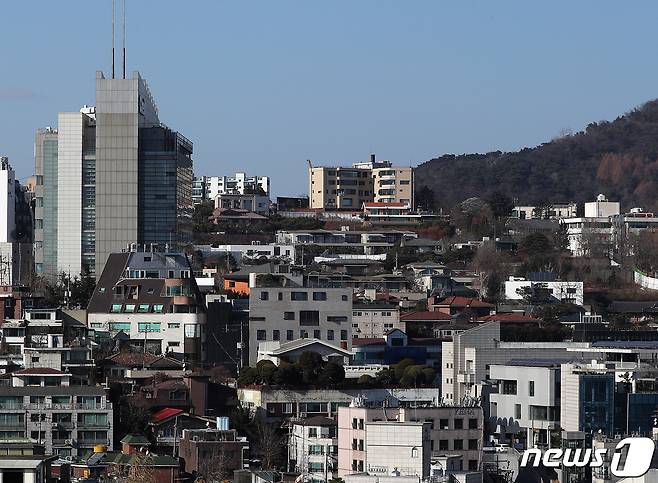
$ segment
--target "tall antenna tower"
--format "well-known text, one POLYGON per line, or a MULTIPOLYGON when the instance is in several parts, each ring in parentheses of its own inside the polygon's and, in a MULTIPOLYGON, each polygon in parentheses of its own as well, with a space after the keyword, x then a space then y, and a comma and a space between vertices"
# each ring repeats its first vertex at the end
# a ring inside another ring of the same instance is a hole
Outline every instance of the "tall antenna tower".
POLYGON ((116 78, 115 77, 115 0, 112 0, 112 79, 116 78))
POLYGON ((125 25, 126 15, 126 0, 123 0, 122 5, 123 16, 122 21, 122 78, 125 79, 126 77, 126 63, 125 65, 126 57, 126 35, 125 31, 126 31, 125 25))

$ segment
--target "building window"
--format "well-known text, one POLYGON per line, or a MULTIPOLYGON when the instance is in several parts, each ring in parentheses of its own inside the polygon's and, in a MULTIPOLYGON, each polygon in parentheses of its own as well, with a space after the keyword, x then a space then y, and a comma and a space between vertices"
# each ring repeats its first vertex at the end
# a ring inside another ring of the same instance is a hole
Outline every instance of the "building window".
POLYGON ((454 423, 454 429, 463 429, 463 419, 459 418, 460 419, 455 419, 453 425, 454 423))
POLYGON ((517 420, 521 419, 521 404, 515 404, 515 417, 517 420))
POLYGON ((468 463, 469 471, 477 471, 478 467, 478 461, 474 459, 470 459, 468 463))
POLYGON ((306 292, 291 292, 291 300, 294 301, 307 301, 308 299, 308 293, 306 292))
POLYGON ((261 291, 260 296, 260 300, 261 300, 265 301, 269 299, 269 293, 266 291, 261 291))
POLYGON ((358 421, 357 418, 353 418, 352 421, 352 429, 357 429, 358 425, 358 421))
POLYGON ((308 332, 305 330, 300 330, 300 338, 304 339, 307 338, 308 338, 308 332))
POLYGON ((439 425, 440 429, 444 430, 448 430, 449 428, 449 420, 447 419, 440 419, 439 421, 439 425))
POLYGON ((327 333, 327 340, 332 341, 334 340, 334 331, 332 330, 328 330, 327 333))
POLYGON ((266 340, 266 330, 257 330, 256 336, 257 340, 262 341, 266 340))
POLYGON ((470 418, 469 421, 469 429, 478 429, 478 420, 475 418, 470 418))
POLYGON ((529 387, 528 392, 529 390, 529 396, 531 396, 531 397, 535 395, 535 382, 531 380, 530 382, 529 380, 529 387))
POLYGON ((348 296, 346 295, 341 295, 341 300, 344 301, 348 301, 348 296))
POLYGON ((502 383, 502 394, 515 395, 517 394, 517 381, 515 380, 504 380, 502 383))
POLYGON ((348 340, 348 335, 347 330, 341 330, 341 340, 344 341, 348 340))
POLYGON ((274 329, 272 335, 272 339, 275 341, 279 341, 280 339, 280 331, 276 329, 274 329))
POLYGON ((284 312, 284 320, 294 320, 295 318, 295 312, 284 312))
POLYGON ((121 312, 122 304, 113 304, 112 303, 110 312, 116 313, 121 312))
POLYGON ((316 311, 308 311, 302 310, 299 314, 300 321, 300 325, 309 326, 319 326, 319 311, 315 310, 316 311))
POLYGON ((357 450, 358 446, 358 441, 355 437, 352 442, 352 450, 357 450))
POLYGON ((468 449, 471 450, 477 450, 478 448, 478 440, 476 439, 469 439, 468 442, 468 449))
POLYGON ((321 339, 321 331, 316 329, 315 331, 314 329, 314 338, 317 339, 321 339))
POLYGON ((439 451, 448 451, 448 444, 449 444, 447 439, 440 439, 439 442, 439 451))
POLYGON ((139 322, 138 325, 138 331, 143 333, 146 332, 160 332, 161 330, 161 324, 159 323, 145 322, 139 322))
POLYGON ((313 292, 313 300, 316 301, 326 301, 327 299, 327 293, 325 292, 313 292))
POLYGON ((180 327, 180 323, 168 323, 167 325, 168 329, 179 329, 180 327))
POLYGON ((329 322, 333 322, 338 323, 347 322, 348 318, 347 316, 327 316, 327 321, 329 322))
POLYGON ((364 419, 359 419, 359 428, 357 429, 363 430, 364 428, 364 419))
POLYGON ((286 333, 286 339, 289 341, 294 340, 294 334, 293 330, 287 330, 286 333))

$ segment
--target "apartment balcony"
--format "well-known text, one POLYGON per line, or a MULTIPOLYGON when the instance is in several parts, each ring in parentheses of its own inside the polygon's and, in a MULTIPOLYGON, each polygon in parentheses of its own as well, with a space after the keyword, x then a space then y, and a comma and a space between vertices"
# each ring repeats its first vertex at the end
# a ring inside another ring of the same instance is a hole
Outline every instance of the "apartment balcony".
POLYGON ((74 428, 76 424, 71 421, 55 421, 57 422, 52 422, 52 428, 55 429, 59 429, 70 430, 74 428))
POLYGON ((102 423, 93 423, 79 422, 78 421, 77 426, 79 430, 86 429, 109 429, 110 426, 108 422, 102 423))
POLYGON ((78 439, 77 441, 77 445, 80 446, 84 446, 105 445, 109 445, 109 439, 105 438, 95 438, 91 439, 78 439))
POLYGON ((467 373, 463 371, 459 371, 457 375, 457 382, 463 384, 475 384, 475 374, 471 373, 467 373))
POLYGON ((19 430, 24 430, 25 428, 25 422, 0 422, 0 430, 12 430, 10 429, 19 430))
POLYGON ((15 404, 5 405, 0 404, 0 409, 17 409, 33 411, 42 410, 78 410, 101 411, 112 410, 112 403, 106 402, 108 403, 90 404, 71 404, 73 403, 66 404, 34 403, 14 405, 15 404))

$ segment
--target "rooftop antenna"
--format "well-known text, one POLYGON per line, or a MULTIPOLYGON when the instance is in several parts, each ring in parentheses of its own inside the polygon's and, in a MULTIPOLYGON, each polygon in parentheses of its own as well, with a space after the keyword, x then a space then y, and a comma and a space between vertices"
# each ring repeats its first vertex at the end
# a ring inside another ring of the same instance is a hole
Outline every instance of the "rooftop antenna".
POLYGON ((123 6, 122 4, 123 13, 122 36, 122 44, 123 48, 122 55, 122 78, 125 79, 126 69, 125 61, 126 59, 126 47, 125 49, 126 43, 125 29, 126 7, 126 0, 123 0, 123 6))
POLYGON ((112 79, 116 78, 115 77, 115 0, 112 0, 112 79))

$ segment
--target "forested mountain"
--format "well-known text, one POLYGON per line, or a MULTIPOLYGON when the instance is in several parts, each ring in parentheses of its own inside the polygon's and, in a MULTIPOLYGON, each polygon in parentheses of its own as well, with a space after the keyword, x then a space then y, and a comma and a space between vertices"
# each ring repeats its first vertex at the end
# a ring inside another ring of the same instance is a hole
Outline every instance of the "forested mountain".
POLYGON ((592 201, 598 193, 604 193, 611 200, 618 200, 626 211, 635 206, 658 211, 658 100, 653 100, 611 122, 605 121, 589 124, 584 131, 563 136, 536 147, 508 153, 494 152, 483 154, 444 155, 419 165, 415 177, 419 204, 429 194, 425 186, 433 191, 435 208, 451 209, 456 203, 470 197, 486 197, 495 191, 503 192, 523 204, 544 204, 549 202, 592 201))

